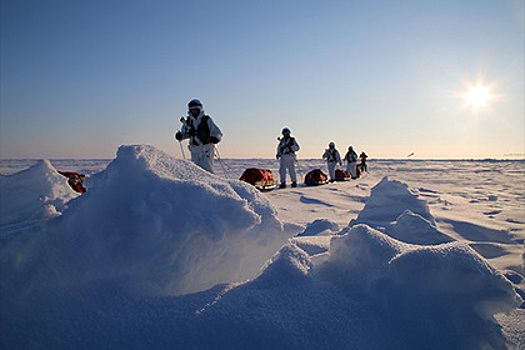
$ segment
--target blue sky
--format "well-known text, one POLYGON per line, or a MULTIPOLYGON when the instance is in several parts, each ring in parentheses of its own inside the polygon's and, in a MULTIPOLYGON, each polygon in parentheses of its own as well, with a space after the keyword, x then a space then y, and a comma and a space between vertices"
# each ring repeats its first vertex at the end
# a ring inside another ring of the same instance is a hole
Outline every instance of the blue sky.
POLYGON ((329 141, 334 141, 342 153, 350 144, 374 158, 404 158, 413 151, 418 158, 483 158, 525 153, 524 61, 524 2, 520 0, 360 1, 149 1, 125 0, 63 1, 1 0, 0 121, 0 158, 112 158, 121 144, 150 144, 180 157, 180 148, 172 139, 189 100, 196 97, 202 100, 205 108, 225 134, 220 150, 222 158, 250 158, 273 157, 280 129, 289 126, 303 149, 297 155, 305 158, 320 157, 329 141), (485 107, 477 108, 467 105, 463 95, 476 83, 490 89, 491 98, 485 107))

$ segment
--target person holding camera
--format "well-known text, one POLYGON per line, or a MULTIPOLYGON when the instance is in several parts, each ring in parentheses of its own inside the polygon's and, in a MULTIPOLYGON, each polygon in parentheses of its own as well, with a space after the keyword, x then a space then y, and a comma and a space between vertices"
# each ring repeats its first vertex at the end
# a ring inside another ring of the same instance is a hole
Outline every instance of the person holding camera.
POLYGON ((213 121, 210 116, 205 115, 202 103, 197 99, 193 99, 188 104, 188 115, 185 119, 181 117, 182 126, 181 130, 176 133, 175 137, 179 142, 185 139, 189 139, 189 143, 188 148, 191 154, 191 159, 195 164, 208 171, 214 174, 214 169, 213 165, 214 159, 214 145, 220 142, 223 135, 220 129, 213 121))

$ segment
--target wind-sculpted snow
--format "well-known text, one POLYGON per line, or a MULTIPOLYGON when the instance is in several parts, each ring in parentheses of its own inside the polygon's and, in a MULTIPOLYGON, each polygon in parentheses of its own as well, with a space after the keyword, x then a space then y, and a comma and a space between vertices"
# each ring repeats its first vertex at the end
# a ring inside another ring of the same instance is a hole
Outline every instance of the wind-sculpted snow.
POLYGON ((59 215, 69 200, 78 196, 68 185, 66 179, 58 173, 48 160, 41 160, 30 168, 12 175, 6 176, 0 176, 0 225, 13 224, 31 220, 49 219, 51 217, 59 215))
POLYGON ((318 219, 308 224, 303 232, 300 233, 296 236, 312 236, 324 234, 332 234, 339 230, 339 226, 335 223, 329 220, 325 219, 318 219))
MULTIPOLYGON (((514 289, 523 281, 522 273, 505 271, 506 278, 465 243, 455 242, 441 231, 422 197, 401 182, 383 179, 374 189, 359 217, 348 226, 312 209, 341 208, 348 215, 358 214, 345 206, 356 191, 366 192, 356 186, 341 187, 347 183, 327 185, 321 202, 301 202, 301 197, 317 198, 319 193, 308 187, 273 193, 289 201, 279 208, 312 218, 309 224, 282 223, 265 195, 238 180, 225 180, 206 172, 187 161, 177 160, 149 146, 124 146, 107 168, 87 181, 88 192, 69 202, 62 216, 34 226, 9 225, 9 238, 0 240, 0 348, 87 349, 406 349, 507 349, 509 339, 523 346, 522 309, 516 309, 522 301, 514 289), (512 311, 503 325, 508 338, 503 335, 500 321, 506 311, 512 311)), ((426 191, 427 197, 435 198, 439 193, 426 191)))
POLYGON ((277 219, 275 210, 253 187, 236 180, 224 180, 208 173, 189 162, 176 159, 150 146, 124 146, 119 149, 116 159, 105 170, 92 178, 89 192, 73 203, 63 216, 49 225, 48 234, 52 247, 51 261, 65 283, 81 284, 96 280, 110 279, 136 291, 152 294, 183 294, 207 289, 218 283, 240 281, 254 276, 261 266, 286 240, 281 222, 277 219))
POLYGON ((419 198, 418 194, 413 191, 404 183, 384 177, 381 182, 372 188, 370 197, 366 203, 364 208, 359 214, 357 219, 350 224, 366 223, 372 226, 384 227, 397 219, 405 210, 409 210, 419 215, 429 221, 430 223, 435 224, 435 219, 430 213, 428 205, 425 200, 419 198))
POLYGON ((287 349, 326 348, 421 349, 430 347, 434 349, 478 349, 482 348, 505 349, 507 344, 499 326, 493 320, 493 314, 514 309, 520 302, 509 281, 484 261, 468 246, 456 243, 433 246, 420 246, 403 243, 365 225, 359 225, 344 230, 332 239, 328 255, 324 261, 316 262, 304 251, 294 244, 283 247, 269 262, 260 276, 252 282, 230 288, 214 302, 200 311, 200 316, 218 323, 231 330, 237 336, 217 341, 234 348, 242 348, 243 340, 255 338, 261 331, 266 333, 260 343, 250 345, 253 349, 278 348, 284 344, 287 349))
POLYGON ((402 242, 425 245, 432 245, 445 243, 454 241, 454 239, 438 229, 435 219, 430 212, 429 207, 426 201, 420 197, 418 193, 412 190, 405 184, 398 181, 390 181, 388 177, 384 177, 381 182, 372 188, 370 197, 356 219, 350 222, 350 226, 354 226, 358 224, 365 224, 378 229, 390 236, 402 242))
POLYGON ((390 236, 398 240, 409 243, 424 245, 432 245, 446 243, 454 241, 454 239, 444 233, 439 231, 435 224, 433 224, 423 217, 408 210, 399 216, 395 222, 386 229, 386 233, 390 236))
POLYGON ((500 328, 494 321, 494 314, 511 310, 517 307, 521 301, 508 280, 499 272, 491 266, 466 244, 452 243, 435 246, 420 246, 403 243, 365 225, 344 229, 344 234, 333 238, 330 247, 328 260, 317 269, 317 274, 326 280, 333 282, 351 295, 357 292, 378 303, 394 329, 400 335, 407 332, 405 347, 414 348, 424 348, 430 344, 435 348, 463 348, 467 349, 490 348, 505 348, 505 341, 500 328))

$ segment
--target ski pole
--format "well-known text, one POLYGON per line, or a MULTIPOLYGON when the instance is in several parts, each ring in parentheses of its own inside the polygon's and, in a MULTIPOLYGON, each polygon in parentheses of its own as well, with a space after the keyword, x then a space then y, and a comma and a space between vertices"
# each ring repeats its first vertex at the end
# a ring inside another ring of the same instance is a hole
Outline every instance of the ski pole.
MULTIPOLYGON (((185 161, 186 158, 185 153, 182 144, 182 140, 178 140, 180 147, 182 156, 185 161)), ((180 120, 183 126, 181 130, 183 130, 186 125, 186 119, 183 117, 181 117, 180 120)), ((174 137, 176 140, 176 134, 175 132, 174 137)))
POLYGON ((186 159, 185 153, 182 145, 182 141, 179 141, 179 143, 181 151, 183 158, 184 159, 186 159))

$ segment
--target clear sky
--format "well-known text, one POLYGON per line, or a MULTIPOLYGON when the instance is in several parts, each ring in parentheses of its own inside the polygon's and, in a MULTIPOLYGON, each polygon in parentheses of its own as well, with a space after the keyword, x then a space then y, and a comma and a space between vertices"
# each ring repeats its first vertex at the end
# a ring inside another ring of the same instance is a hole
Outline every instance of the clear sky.
POLYGON ((524 0, 289 1, 285 0, 246 1, 100 0, 1 0, 1 81, 0 158, 113 158, 120 144, 150 144, 180 157, 180 146, 172 139, 191 98, 199 98, 225 135, 219 146, 222 158, 273 158, 281 128, 289 126, 302 148, 299 158, 320 157, 328 143, 333 140, 342 153, 351 144, 359 151, 364 150, 373 158, 404 158, 414 151, 417 158, 496 158, 525 153, 524 70, 525 61, 524 0))

